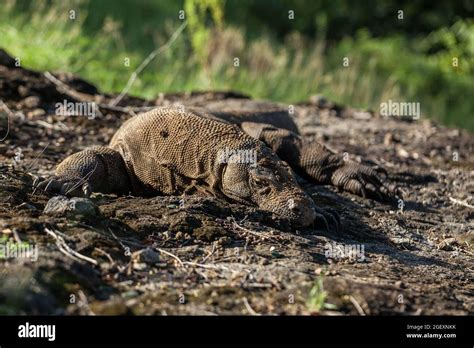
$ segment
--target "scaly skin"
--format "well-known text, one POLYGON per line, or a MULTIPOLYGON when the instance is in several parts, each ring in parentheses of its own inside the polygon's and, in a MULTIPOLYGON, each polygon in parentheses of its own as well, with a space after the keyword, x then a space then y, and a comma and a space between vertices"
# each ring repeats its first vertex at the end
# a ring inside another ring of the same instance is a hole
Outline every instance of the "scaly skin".
POLYGON ((247 135, 234 125, 214 120, 199 112, 182 111, 174 108, 159 108, 147 113, 136 116, 124 123, 114 136, 108 148, 98 147, 87 149, 66 158, 57 168, 55 178, 38 183, 37 188, 69 195, 88 195, 93 191, 124 193, 128 190, 132 194, 140 195, 177 194, 198 192, 218 196, 231 200, 254 205, 288 219, 296 226, 307 226, 312 224, 317 216, 327 221, 310 197, 299 187, 289 166, 278 158, 265 144, 247 135), (244 163, 236 153, 224 159, 221 155, 227 150, 245 151, 254 155, 255 163, 244 163))
POLYGON ((323 222, 323 227, 328 228, 330 223, 339 226, 338 216, 333 211, 316 207, 313 201, 297 184, 291 166, 295 172, 320 184, 332 184, 342 189, 356 194, 381 200, 394 198, 394 193, 385 186, 379 172, 369 167, 347 161, 316 142, 308 142, 297 134, 296 126, 289 116, 282 111, 258 112, 210 112, 201 108, 190 108, 185 111, 177 108, 158 108, 127 120, 115 134, 108 147, 93 147, 70 156, 58 165, 55 177, 35 184, 37 188, 66 195, 89 195, 93 192, 142 195, 177 195, 185 193, 204 193, 247 204, 252 204, 290 220, 296 226, 307 227, 317 220, 323 222))

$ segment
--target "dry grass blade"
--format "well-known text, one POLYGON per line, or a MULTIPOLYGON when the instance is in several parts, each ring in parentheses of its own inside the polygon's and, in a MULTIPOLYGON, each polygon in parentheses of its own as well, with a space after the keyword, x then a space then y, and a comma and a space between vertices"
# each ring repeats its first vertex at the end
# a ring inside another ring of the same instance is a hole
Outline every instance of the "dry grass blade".
POLYGON ((112 106, 116 106, 123 98, 126 95, 138 76, 149 63, 159 54, 163 52, 171 46, 174 41, 178 38, 181 33, 185 28, 188 22, 184 21, 181 25, 173 34, 170 38, 167 43, 151 52, 148 56, 132 74, 129 79, 125 87, 122 91, 109 105, 112 106))
POLYGON ((191 266, 198 267, 206 269, 220 269, 229 270, 227 267, 219 265, 211 264, 204 264, 195 262, 187 261, 183 261, 176 255, 160 248, 156 248, 159 252, 167 255, 171 257, 177 261, 181 267, 185 267, 186 265, 191 266))
POLYGON ((451 201, 456 204, 472 209, 474 209, 474 206, 467 203, 463 201, 455 199, 456 198, 450 197, 449 196, 450 201, 451 201))
POLYGON ((177 256, 176 255, 162 249, 158 248, 156 248, 159 252, 167 255, 175 259, 180 265, 180 266, 184 267, 184 264, 182 260, 177 256))
POLYGON ((48 228, 45 228, 45 232, 46 231, 48 235, 52 236, 55 240, 58 247, 61 252, 67 256, 77 261, 83 260, 88 262, 94 265, 96 265, 99 263, 97 261, 89 257, 83 255, 70 248, 64 240, 59 234, 48 228))

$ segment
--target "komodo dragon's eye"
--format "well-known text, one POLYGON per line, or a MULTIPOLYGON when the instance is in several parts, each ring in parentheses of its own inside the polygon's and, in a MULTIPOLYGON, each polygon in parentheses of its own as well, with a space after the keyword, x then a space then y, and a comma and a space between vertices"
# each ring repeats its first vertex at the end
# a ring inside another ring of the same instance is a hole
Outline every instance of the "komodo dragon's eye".
POLYGON ((255 178, 254 181, 255 184, 259 186, 268 186, 269 183, 268 180, 260 178, 255 178))
POLYGON ((252 181, 252 183, 256 186, 261 188, 269 186, 274 178, 271 172, 268 171, 264 169, 258 169, 254 171, 252 177, 251 175, 252 181))
POLYGON ((252 186, 255 187, 256 191, 257 192, 261 195, 266 195, 270 193, 272 191, 271 184, 270 180, 261 178, 254 178, 252 181, 252 186))

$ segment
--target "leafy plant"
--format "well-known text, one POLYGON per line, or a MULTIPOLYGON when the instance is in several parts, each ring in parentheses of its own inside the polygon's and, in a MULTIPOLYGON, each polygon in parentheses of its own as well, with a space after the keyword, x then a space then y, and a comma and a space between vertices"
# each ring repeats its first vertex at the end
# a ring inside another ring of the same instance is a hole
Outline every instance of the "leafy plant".
POLYGON ((316 280, 314 284, 310 290, 309 295, 307 301, 307 306, 310 312, 320 312, 325 309, 333 309, 337 306, 326 302, 328 294, 324 289, 323 280, 324 276, 321 274, 316 280))

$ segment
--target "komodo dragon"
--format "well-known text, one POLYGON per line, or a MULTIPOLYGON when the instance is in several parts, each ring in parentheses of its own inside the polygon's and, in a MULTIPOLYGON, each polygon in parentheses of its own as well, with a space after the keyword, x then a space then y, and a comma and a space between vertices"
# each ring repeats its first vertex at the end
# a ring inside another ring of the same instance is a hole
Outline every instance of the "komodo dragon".
POLYGON ((396 196, 384 183, 386 173, 342 158, 316 142, 309 142, 298 135, 296 125, 288 114, 280 111, 230 112, 217 112, 199 108, 166 108, 162 107, 133 117, 125 122, 114 135, 108 147, 95 146, 69 156, 57 166, 55 176, 48 180, 40 179, 35 182, 35 188, 70 196, 88 196, 93 192, 140 195, 145 196, 164 194, 169 195, 200 193, 222 197, 229 200, 257 206, 289 220, 294 226, 305 227, 322 220, 324 228, 329 228, 329 223, 339 224, 338 215, 331 210, 317 207, 311 198, 298 185, 294 173, 320 184, 331 184, 351 193, 384 201, 392 199, 396 196))

